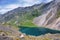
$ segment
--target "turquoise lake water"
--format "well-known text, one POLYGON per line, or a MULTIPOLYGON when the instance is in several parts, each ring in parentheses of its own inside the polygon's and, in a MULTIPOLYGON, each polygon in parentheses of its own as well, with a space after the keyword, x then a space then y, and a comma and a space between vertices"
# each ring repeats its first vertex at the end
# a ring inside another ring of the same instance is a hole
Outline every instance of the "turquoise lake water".
POLYGON ((19 31, 26 34, 27 35, 38 36, 43 35, 49 33, 53 34, 60 33, 60 31, 56 30, 48 29, 49 28, 37 27, 28 27, 20 26, 20 30, 19 31))

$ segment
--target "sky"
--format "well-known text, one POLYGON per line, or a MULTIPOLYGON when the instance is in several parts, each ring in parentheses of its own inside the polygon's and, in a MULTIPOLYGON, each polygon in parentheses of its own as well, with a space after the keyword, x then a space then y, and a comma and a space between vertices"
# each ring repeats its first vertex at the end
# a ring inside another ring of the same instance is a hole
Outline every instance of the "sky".
POLYGON ((51 1, 53 0, 0 0, 0 14, 2 14, 6 13, 6 12, 14 9, 20 7, 33 6, 31 5, 42 3, 40 2, 45 2, 46 3, 51 1))

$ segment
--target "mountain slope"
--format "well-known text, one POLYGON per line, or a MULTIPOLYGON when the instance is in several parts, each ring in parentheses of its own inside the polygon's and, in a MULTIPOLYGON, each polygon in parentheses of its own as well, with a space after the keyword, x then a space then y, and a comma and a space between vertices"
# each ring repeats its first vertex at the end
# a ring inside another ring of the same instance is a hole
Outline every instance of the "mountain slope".
POLYGON ((37 4, 32 6, 26 7, 20 7, 13 10, 6 12, 8 13, 3 14, 1 20, 0 18, 0 22, 3 24, 4 24, 8 23, 6 24, 17 25, 26 25, 30 26, 28 25, 33 26, 35 25, 32 23, 33 18, 40 16, 42 13, 43 15, 43 10, 44 12, 48 10, 47 7, 48 6, 50 6, 48 5, 52 2, 46 4, 46 3, 37 4), (45 9, 46 9, 46 10, 45 11, 45 9))
POLYGON ((44 14, 38 17, 34 18, 33 23, 34 23, 39 26, 43 26, 54 29, 60 30, 60 10, 59 12, 60 8, 60 0, 53 0, 53 3, 49 5, 51 5, 51 8, 44 14))
POLYGON ((37 4, 32 6, 26 7, 20 7, 15 9, 8 12, 1 16, 3 17, 0 19, 0 23, 5 24, 11 25, 15 25, 16 27, 16 25, 29 26, 42 26, 55 29, 59 29, 60 25, 60 1, 58 0, 54 0, 50 2, 46 4, 46 3, 37 4))

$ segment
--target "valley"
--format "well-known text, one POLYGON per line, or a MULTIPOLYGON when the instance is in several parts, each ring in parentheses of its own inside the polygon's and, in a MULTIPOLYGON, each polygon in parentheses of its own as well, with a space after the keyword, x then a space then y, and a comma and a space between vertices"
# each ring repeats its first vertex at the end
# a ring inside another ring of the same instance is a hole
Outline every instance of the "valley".
POLYGON ((51 2, 45 3, 36 4, 31 6, 25 7, 19 7, 9 11, 3 14, 0 14, 0 40, 60 40, 60 0, 52 0, 51 2))

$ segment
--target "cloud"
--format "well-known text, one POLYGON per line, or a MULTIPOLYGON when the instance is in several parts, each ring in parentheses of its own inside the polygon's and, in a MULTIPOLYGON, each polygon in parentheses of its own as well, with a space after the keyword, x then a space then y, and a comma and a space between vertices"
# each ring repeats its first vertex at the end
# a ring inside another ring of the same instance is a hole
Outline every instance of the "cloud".
POLYGON ((0 0, 0 13, 2 14, 6 13, 6 12, 16 8, 19 7, 24 7, 29 6, 43 2, 50 2, 52 0, 0 0))
POLYGON ((17 4, 11 4, 4 7, 7 8, 13 9, 19 7, 19 5, 17 4))
POLYGON ((25 1, 27 3, 32 3, 39 2, 39 0, 22 0, 25 1))
POLYGON ((51 1, 53 0, 43 0, 41 1, 46 3, 51 1))
MULTIPOLYGON (((41 3, 41 0, 22 0, 24 3, 21 5, 26 6, 30 6, 36 4, 41 3)), ((20 0, 19 0, 19 1, 20 1, 20 0)))
POLYGON ((46 3, 51 1, 53 0, 21 0, 23 1, 19 0, 17 1, 21 2, 23 7, 28 6, 35 5, 33 4, 38 4, 42 2, 46 3))
POLYGON ((3 6, 5 7, 0 6, 0 12, 1 14, 6 13, 6 12, 16 8, 20 6, 20 5, 15 4, 11 4, 9 5, 3 6))
POLYGON ((2 14, 8 11, 7 9, 1 9, 0 12, 2 14))

